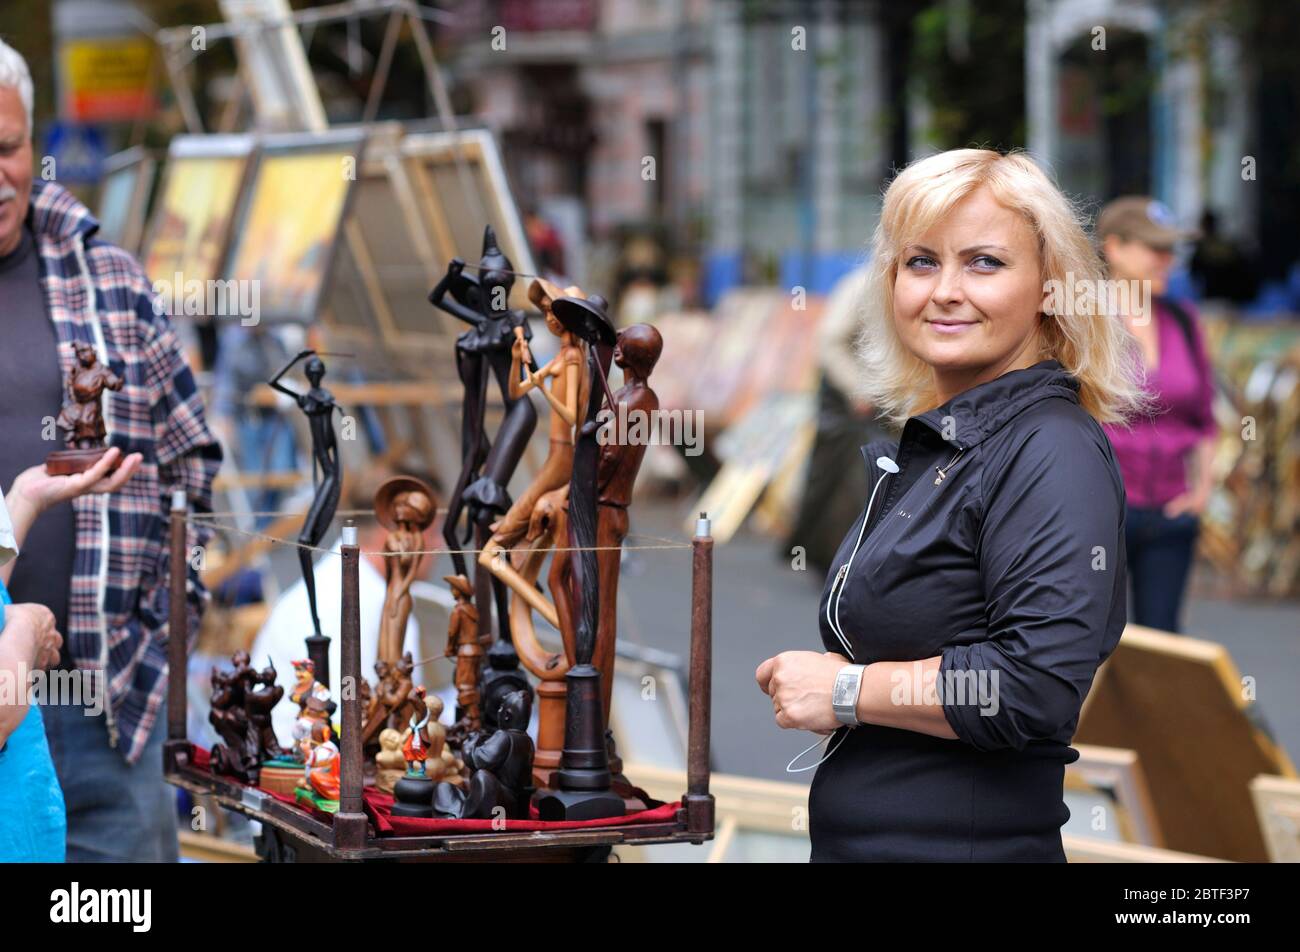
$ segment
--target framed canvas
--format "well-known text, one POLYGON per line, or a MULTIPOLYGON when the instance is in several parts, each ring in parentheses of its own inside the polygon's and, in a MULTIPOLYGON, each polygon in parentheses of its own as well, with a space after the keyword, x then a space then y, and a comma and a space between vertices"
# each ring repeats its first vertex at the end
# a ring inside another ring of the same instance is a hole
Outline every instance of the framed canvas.
POLYGON ((1270 862, 1300 863, 1300 779, 1261 775, 1251 781, 1250 788, 1262 834, 1268 850, 1270 862))
POLYGON ((258 282, 261 319, 310 323, 316 320, 361 166, 366 134, 358 129, 271 136, 262 139, 238 213, 224 276, 229 280, 258 282))
POLYGON ((135 147, 110 157, 105 161, 105 171, 100 190, 97 216, 100 223, 100 237, 135 255, 140 252, 148 206, 157 170, 157 162, 153 153, 142 147, 135 147))
POLYGON ((1134 750, 1140 759, 1166 848, 1182 852, 1243 862, 1267 862, 1268 856, 1249 790, 1249 782, 1260 773, 1292 778, 1297 774, 1286 753, 1269 734, 1246 683, 1224 646, 1213 642, 1161 632, 1129 624, 1114 652, 1098 671, 1080 715, 1074 742, 1134 750))
POLYGON ((337 271, 332 279, 323 318, 343 337, 363 336, 372 342, 377 332, 393 358, 417 360, 426 369, 430 360, 448 366, 448 380, 455 380, 454 348, 456 335, 466 328, 452 317, 428 302, 428 293, 441 275, 432 244, 413 185, 408 160, 400 156, 398 140, 387 138, 369 143, 352 210, 344 226, 337 271))
POLYGON ((254 149, 254 138, 243 135, 184 136, 176 136, 170 144, 160 192, 154 210, 142 261, 151 280, 173 282, 179 273, 183 280, 211 281, 219 277, 231 234, 231 226, 254 149))
POLYGON ((1065 796, 1071 812, 1071 819, 1064 831, 1118 841, 1163 848, 1164 840, 1137 753, 1132 750, 1077 744, 1079 759, 1065 768, 1065 796))
MULTIPOLYGON (((442 276, 451 257, 460 257, 470 265, 477 264, 481 256, 484 225, 492 224, 500 246, 521 276, 537 273, 517 206, 507 182, 497 143, 489 130, 478 129, 453 132, 434 132, 409 135, 402 142, 402 156, 411 160, 412 180, 431 238, 437 276, 442 276)), ((528 309, 527 290, 530 277, 517 277, 512 290, 511 306, 528 309)))

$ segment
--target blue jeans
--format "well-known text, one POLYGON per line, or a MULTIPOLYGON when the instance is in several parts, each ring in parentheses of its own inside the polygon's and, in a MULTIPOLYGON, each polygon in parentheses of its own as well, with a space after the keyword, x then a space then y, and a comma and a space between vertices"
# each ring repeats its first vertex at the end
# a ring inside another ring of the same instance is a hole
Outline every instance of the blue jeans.
POLYGON ((109 746, 105 715, 88 716, 80 705, 43 705, 47 739, 62 788, 67 811, 67 862, 177 862, 179 858, 175 791, 162 777, 162 748, 166 735, 166 706, 164 702, 139 763, 129 765, 119 750, 109 746))
POLYGON ((1161 510, 1128 507, 1126 519, 1126 545, 1128 573, 1133 594, 1133 612, 1130 619, 1133 623, 1175 633, 1180 632, 1179 615, 1199 531, 1199 516, 1188 513, 1169 519, 1161 510))

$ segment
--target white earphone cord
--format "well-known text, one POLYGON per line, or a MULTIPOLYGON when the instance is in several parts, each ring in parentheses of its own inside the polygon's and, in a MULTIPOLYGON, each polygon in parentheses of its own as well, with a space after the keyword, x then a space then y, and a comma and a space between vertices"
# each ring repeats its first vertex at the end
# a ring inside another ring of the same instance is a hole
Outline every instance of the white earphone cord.
MULTIPOLYGON (((895 462, 884 456, 875 460, 882 473, 872 490, 859 534, 849 559, 837 574, 828 601, 826 615, 828 624, 844 648, 850 660, 855 660, 852 648, 838 623, 839 599, 842 595, 844 583, 863 538, 871 513, 877 491, 887 475, 896 474, 899 470, 895 462), (831 603, 834 599, 834 620, 831 616, 831 603)), ((793 767, 801 757, 824 742, 822 737, 796 755, 786 766, 786 773, 798 773, 814 769, 827 761, 842 744, 849 732, 846 724, 842 734, 832 747, 829 743, 834 734, 825 739, 829 747, 825 756, 813 764, 797 768, 793 767)))

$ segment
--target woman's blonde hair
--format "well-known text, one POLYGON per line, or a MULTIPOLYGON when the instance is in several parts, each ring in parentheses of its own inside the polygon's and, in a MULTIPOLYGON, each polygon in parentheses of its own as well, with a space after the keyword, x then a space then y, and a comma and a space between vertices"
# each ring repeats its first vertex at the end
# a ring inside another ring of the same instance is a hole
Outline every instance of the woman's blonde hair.
POLYGON ((916 160, 894 178, 885 194, 880 219, 874 235, 862 306, 864 320, 857 353, 865 366, 861 395, 872 403, 888 422, 900 426, 908 417, 937 405, 932 370, 901 343, 893 321, 894 286, 902 251, 943 218, 964 198, 985 185, 1001 205, 1022 215, 1036 233, 1045 291, 1051 288, 1092 288, 1089 305, 1079 314, 1074 307, 1055 308, 1055 314, 1040 318, 1041 359, 1054 358, 1080 382, 1080 403, 1098 422, 1122 422, 1147 405, 1140 381, 1140 354, 1136 340, 1108 305, 1110 295, 1103 293, 1104 266, 1083 225, 1081 214, 1028 155, 959 148, 916 160))

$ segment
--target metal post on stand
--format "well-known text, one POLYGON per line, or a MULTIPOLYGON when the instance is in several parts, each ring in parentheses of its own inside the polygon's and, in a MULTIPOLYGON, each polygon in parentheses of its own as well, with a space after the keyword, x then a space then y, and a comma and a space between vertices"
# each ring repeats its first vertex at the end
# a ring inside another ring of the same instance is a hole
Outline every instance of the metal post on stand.
POLYGON ((706 513, 701 512, 697 523, 692 548, 691 642, 690 647, 689 691, 690 697, 687 791, 683 799, 688 831, 694 833, 712 833, 714 826, 714 797, 709 793, 710 761, 712 654, 712 560, 714 540, 711 535, 711 523, 706 513))
POLYGON ((349 524, 342 529, 342 586, 340 632, 340 689, 342 705, 340 746, 340 804, 333 820, 334 846, 339 849, 361 849, 366 845, 367 823, 363 805, 362 714, 358 691, 360 683, 360 648, 359 551, 356 526, 349 524))
POLYGON ((187 738, 187 675, 188 635, 187 587, 188 575, 187 542, 187 499, 184 489, 173 489, 171 496, 169 528, 170 533, 168 643, 167 740, 164 746, 164 772, 174 771, 187 765, 191 758, 191 746, 187 738))

